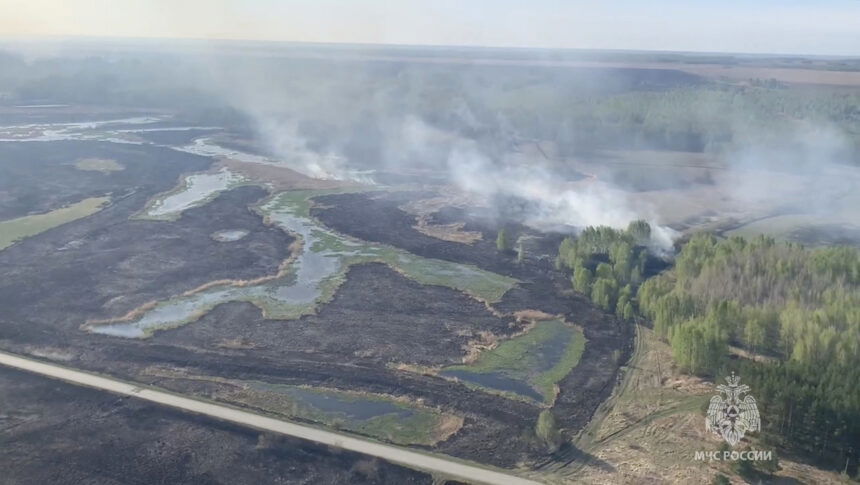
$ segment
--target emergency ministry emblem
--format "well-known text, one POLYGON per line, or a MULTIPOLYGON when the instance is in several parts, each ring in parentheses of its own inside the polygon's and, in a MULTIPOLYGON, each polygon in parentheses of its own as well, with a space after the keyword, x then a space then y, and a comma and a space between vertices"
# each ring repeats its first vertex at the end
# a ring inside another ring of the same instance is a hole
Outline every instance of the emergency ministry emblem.
POLYGON ((733 373, 725 379, 729 385, 718 385, 717 390, 721 393, 711 398, 706 419, 706 428, 724 439, 729 445, 734 446, 744 437, 745 433, 761 429, 760 416, 757 407, 755 398, 746 393, 751 389, 746 385, 739 385, 740 378, 733 373))

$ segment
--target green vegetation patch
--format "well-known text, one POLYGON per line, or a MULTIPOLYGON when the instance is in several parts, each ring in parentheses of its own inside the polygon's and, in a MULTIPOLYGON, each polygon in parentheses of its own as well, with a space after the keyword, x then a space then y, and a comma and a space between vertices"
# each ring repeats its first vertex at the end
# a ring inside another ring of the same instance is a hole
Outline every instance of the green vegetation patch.
POLYGON ((647 246, 651 240, 651 226, 643 220, 631 221, 626 230, 620 230, 605 226, 586 227, 576 239, 569 237, 564 239, 559 248, 557 262, 558 268, 569 268, 573 273, 571 280, 574 290, 589 296, 594 304, 606 311, 615 313, 618 317, 629 321, 635 317, 635 296, 638 285, 642 282, 648 258, 647 246))
MULTIPOLYGON (((527 384, 537 392, 545 403, 553 403, 557 393, 556 384, 571 372, 579 362, 585 347, 586 340, 582 331, 561 320, 557 319, 538 322, 535 326, 526 332, 503 342, 493 349, 482 352, 473 363, 448 367, 442 370, 442 374, 455 375, 459 370, 474 374, 492 374, 527 384)), ((507 390, 492 386, 492 390, 510 392, 523 395, 513 387, 507 390)), ((488 387, 481 384, 479 379, 465 378, 480 387, 488 387)))
POLYGON ((27 237, 33 236, 66 223, 88 216, 97 212, 109 201, 109 197, 96 197, 85 199, 69 206, 46 213, 27 216, 0 222, 0 251, 27 237))
POLYGON ((125 170, 124 166, 111 159, 91 158, 85 158, 79 160, 75 163, 75 167, 80 170, 87 171, 96 171, 107 174, 113 172, 125 170))

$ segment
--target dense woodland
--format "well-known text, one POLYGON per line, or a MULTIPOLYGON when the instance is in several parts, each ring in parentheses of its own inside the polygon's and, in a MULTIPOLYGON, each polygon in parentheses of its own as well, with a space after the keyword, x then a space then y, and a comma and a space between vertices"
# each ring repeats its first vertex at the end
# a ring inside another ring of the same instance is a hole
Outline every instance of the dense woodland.
POLYGON ((631 320, 636 316, 635 299, 636 288, 642 283, 648 256, 646 247, 651 235, 651 229, 646 221, 633 221, 626 230, 618 230, 608 227, 588 227, 576 238, 565 238, 561 244, 557 262, 560 267, 564 267, 572 271, 571 282, 575 290, 589 296, 596 305, 607 311, 616 313, 620 318, 631 320))
POLYGON ((645 281, 637 287, 637 264, 629 265, 628 260, 639 261, 631 227, 627 232, 603 228, 588 228, 578 240, 567 240, 560 246, 559 263, 573 270, 572 285, 602 307, 629 319, 628 307, 652 323, 656 334, 670 343, 676 364, 683 372, 719 378, 731 370, 737 371, 755 391, 764 424, 764 440, 790 449, 799 450, 837 466, 855 471, 860 449, 860 250, 847 247, 809 249, 795 244, 779 243, 769 237, 718 239, 708 234, 695 235, 677 255, 673 268, 645 281), (730 359, 730 348, 741 349, 746 357, 730 359), (589 266, 602 259, 596 273, 589 266))

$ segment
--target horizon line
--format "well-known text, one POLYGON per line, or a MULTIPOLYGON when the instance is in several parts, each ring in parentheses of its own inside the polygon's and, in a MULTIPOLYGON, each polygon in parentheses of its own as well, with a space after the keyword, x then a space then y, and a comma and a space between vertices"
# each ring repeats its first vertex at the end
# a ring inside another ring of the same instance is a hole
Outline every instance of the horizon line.
POLYGON ((825 54, 773 52, 751 52, 706 50, 696 51, 657 49, 609 48, 597 47, 565 47, 458 44, 410 43, 355 42, 318 41, 221 37, 172 37, 140 36, 132 37, 124 36, 63 34, 49 35, 18 35, 0 34, 0 45, 7 41, 26 42, 92 41, 96 42, 119 41, 152 42, 182 42, 205 43, 209 42, 273 44, 335 48, 341 47, 366 48, 381 48, 470 49, 478 51, 506 50, 529 51, 556 51, 608 53, 652 54, 696 55, 717 56, 721 55, 742 56, 810 58, 835 59, 860 59, 860 54, 825 54))

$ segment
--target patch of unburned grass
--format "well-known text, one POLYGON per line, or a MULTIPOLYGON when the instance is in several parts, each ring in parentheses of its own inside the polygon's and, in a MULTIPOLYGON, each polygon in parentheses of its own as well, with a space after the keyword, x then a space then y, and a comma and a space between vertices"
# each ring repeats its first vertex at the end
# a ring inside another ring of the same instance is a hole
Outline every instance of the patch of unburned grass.
POLYGON ((79 160, 75 163, 75 167, 80 170, 87 171, 96 171, 107 174, 113 172, 125 170, 124 166, 111 159, 91 158, 84 158, 79 160))
POLYGON ((86 199, 66 207, 42 214, 37 214, 4 221, 0 221, 0 251, 25 238, 30 237, 66 223, 88 216, 97 212, 109 201, 109 197, 95 197, 86 199))
POLYGON ((185 369, 155 366, 144 369, 143 374, 150 378, 186 380, 215 383, 222 386, 217 398, 231 403, 249 406, 291 418, 318 423, 335 429, 357 433, 398 444, 431 446, 447 439, 460 430, 463 424, 463 418, 405 397, 311 386, 301 386, 231 379, 217 376, 189 373, 185 369), (379 414, 368 417, 356 417, 332 409, 324 410, 315 406, 304 397, 310 394, 321 397, 330 404, 334 401, 350 406, 356 404, 384 404, 379 414))
POLYGON ((463 423, 463 418, 434 412, 421 411, 406 419, 395 415, 385 415, 372 418, 355 427, 354 431, 370 436, 387 440, 394 443, 405 444, 432 445, 445 440, 459 430, 463 423))
POLYGON ((565 323, 560 319, 539 322, 526 332, 503 342, 494 348, 481 352, 475 361, 469 364, 447 367, 445 371, 458 370, 479 373, 498 373, 527 383, 539 392, 546 403, 552 403, 557 395, 557 383, 573 370, 578 363, 584 350, 586 340, 581 330, 565 323), (560 356, 555 362, 547 362, 546 351, 552 345, 559 345, 559 341, 564 347, 560 356))
POLYGON ((509 277, 483 270, 471 265, 458 264, 440 260, 419 257, 403 252, 385 258, 385 262, 402 272, 406 276, 424 285, 436 285, 450 287, 464 292, 478 299, 491 303, 498 302, 506 292, 516 285, 517 280, 509 277))
POLYGON ((408 445, 432 445, 449 437, 460 429, 463 422, 462 418, 406 400, 383 395, 310 387, 302 387, 256 383, 251 383, 248 389, 262 396, 277 394, 279 405, 273 411, 285 413, 297 418, 313 421, 338 429, 358 433, 399 444, 408 445), (364 419, 350 416, 346 413, 329 410, 322 410, 307 402, 292 392, 300 389, 306 393, 311 393, 329 400, 345 403, 380 403, 391 407, 391 411, 364 419))

